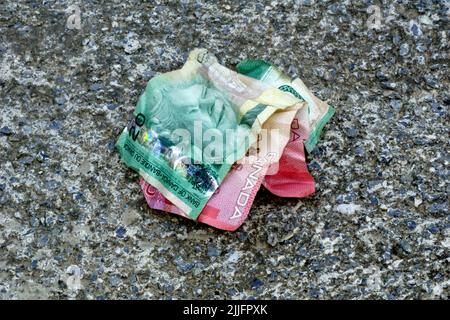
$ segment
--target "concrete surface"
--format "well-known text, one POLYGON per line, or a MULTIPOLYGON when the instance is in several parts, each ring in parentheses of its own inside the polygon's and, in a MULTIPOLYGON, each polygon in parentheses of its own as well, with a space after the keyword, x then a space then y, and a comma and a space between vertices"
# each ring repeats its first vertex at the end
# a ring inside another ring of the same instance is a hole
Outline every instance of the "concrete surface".
POLYGON ((369 28, 367 21, 376 23, 377 8, 367 11, 372 1, 274 1, 261 4, 250 1, 80 1, 80 30, 67 8, 77 2, 55 1, 4 1, 0 7, 0 298, 103 299, 257 298, 312 299, 447 299, 449 295, 449 248, 448 107, 450 103, 448 73, 449 1, 388 1, 380 7, 379 30, 369 28), (216 54, 222 63, 233 68, 242 58, 261 58, 271 61, 293 76, 299 76, 320 97, 337 108, 316 150, 309 155, 310 169, 318 185, 315 196, 303 200, 277 198, 265 190, 260 190, 248 220, 236 233, 222 232, 187 220, 148 209, 137 182, 139 176, 121 163, 113 144, 127 122, 147 81, 154 75, 180 67, 191 49, 204 46, 216 54))

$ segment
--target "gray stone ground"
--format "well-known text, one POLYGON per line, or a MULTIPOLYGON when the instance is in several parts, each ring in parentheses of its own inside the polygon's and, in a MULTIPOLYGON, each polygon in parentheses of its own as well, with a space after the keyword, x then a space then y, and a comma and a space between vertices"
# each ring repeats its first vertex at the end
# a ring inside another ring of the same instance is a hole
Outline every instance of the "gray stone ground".
POLYGON ((450 216, 448 209, 448 120, 449 92, 448 69, 449 1, 393 1, 380 7, 381 29, 374 30, 367 27, 369 1, 275 1, 258 4, 247 1, 104 1, 80 1, 81 30, 66 28, 68 1, 12 1, 0 4, 0 299, 33 298, 111 299, 116 298, 170 298, 407 299, 447 299, 449 295, 450 216), (243 58, 267 58, 293 76, 300 76, 317 95, 337 107, 317 149, 309 155, 310 169, 318 185, 314 197, 300 200, 278 198, 261 189, 248 219, 238 231, 230 233, 148 209, 137 183, 138 175, 121 163, 113 145, 148 81, 153 75, 180 67, 191 49, 204 46, 217 54, 222 64, 232 67, 243 58))

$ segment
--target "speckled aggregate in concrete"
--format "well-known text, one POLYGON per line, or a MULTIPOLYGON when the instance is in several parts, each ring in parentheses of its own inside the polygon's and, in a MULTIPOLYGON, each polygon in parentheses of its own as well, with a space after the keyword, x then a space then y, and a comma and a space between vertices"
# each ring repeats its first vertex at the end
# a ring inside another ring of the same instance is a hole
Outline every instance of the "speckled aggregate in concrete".
POLYGON ((85 299, 144 298, 173 299, 178 298, 397 299, 447 299, 449 295, 450 218, 448 208, 449 117, 448 42, 449 1, 388 1, 380 7, 380 30, 367 27, 369 1, 274 1, 261 4, 250 1, 80 1, 81 29, 67 29, 68 7, 76 2, 56 1, 4 1, 0 7, 0 299, 73 298, 85 299), (299 76, 321 98, 336 106, 336 113, 327 126, 317 149, 309 155, 310 169, 318 184, 315 196, 303 200, 277 198, 265 190, 260 190, 248 220, 237 232, 230 233, 148 209, 137 182, 139 176, 120 162, 113 144, 132 113, 139 96, 151 76, 181 67, 190 49, 203 46, 216 53, 222 64, 232 67, 243 58, 263 58, 271 61, 293 76, 299 76))

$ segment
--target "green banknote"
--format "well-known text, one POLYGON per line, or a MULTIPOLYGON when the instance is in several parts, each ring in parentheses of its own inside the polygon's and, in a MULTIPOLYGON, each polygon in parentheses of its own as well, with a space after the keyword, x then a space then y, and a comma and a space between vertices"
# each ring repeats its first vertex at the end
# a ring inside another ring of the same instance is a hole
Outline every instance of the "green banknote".
POLYGON ((127 165, 135 170, 149 183, 155 187, 170 201, 192 218, 196 219, 208 200, 219 186, 233 163, 243 157, 247 151, 257 140, 263 124, 277 111, 304 107, 304 103, 295 97, 261 81, 237 73, 219 64, 214 56, 204 49, 196 49, 191 52, 187 61, 181 69, 160 75, 150 80, 134 111, 134 119, 122 132, 116 144, 122 159, 127 165))
POLYGON ((308 119, 300 119, 303 127, 308 131, 309 135, 305 142, 305 146, 309 153, 313 150, 319 139, 321 133, 326 123, 332 116, 334 112, 334 108, 314 96, 299 78, 292 80, 279 69, 264 60, 253 60, 249 59, 241 62, 237 65, 237 72, 262 81, 273 86, 275 86, 281 90, 288 92, 301 99, 305 100, 308 104, 308 119))

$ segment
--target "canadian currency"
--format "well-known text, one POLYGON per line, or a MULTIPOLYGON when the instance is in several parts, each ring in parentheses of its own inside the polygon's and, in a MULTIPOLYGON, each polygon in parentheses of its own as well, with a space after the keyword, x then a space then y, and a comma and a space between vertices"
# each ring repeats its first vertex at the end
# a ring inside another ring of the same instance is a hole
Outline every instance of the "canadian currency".
POLYGON ((269 123, 268 127, 276 129, 270 135, 277 139, 276 150, 276 163, 289 139, 288 128, 295 114, 305 103, 291 95, 255 79, 239 74, 220 65, 214 56, 204 49, 193 50, 183 68, 156 77, 150 80, 144 93, 140 98, 134 113, 135 119, 121 134, 116 145, 124 162, 139 173, 144 179, 159 190, 162 195, 192 219, 196 219, 208 201, 217 189, 235 161, 242 159, 250 147, 256 144, 263 125, 269 123), (278 114, 282 114, 283 126, 276 120, 278 114), (210 139, 205 139, 202 132, 210 132, 210 139))
MULTIPOLYGON (((314 146, 322 129, 326 122, 333 113, 333 108, 321 101, 310 92, 299 78, 288 84, 290 79, 281 74, 282 81, 276 79, 275 75, 280 73, 276 67, 267 71, 267 62, 257 61, 244 68, 240 67, 239 71, 244 72, 248 75, 276 85, 281 89, 299 98, 308 102, 308 108, 300 108, 291 124, 290 140, 287 144, 279 161, 269 166, 267 160, 255 171, 259 174, 251 173, 252 167, 243 165, 235 166, 230 171, 222 184, 209 201, 197 219, 199 221, 221 229, 232 231, 239 227, 245 220, 248 215, 256 193, 260 187, 261 183, 270 191, 278 196, 289 197, 305 197, 315 192, 314 181, 307 168, 304 150, 304 141, 309 142, 310 150, 314 146), (246 177, 252 177, 254 182, 250 184, 251 188, 235 188, 241 186, 246 177), (311 131, 315 138, 310 139, 311 131), (237 205, 239 202, 242 206, 237 205)), ((165 198, 152 186, 141 180, 141 186, 148 204, 152 208, 174 213, 182 216, 186 216, 182 211, 165 198)))

